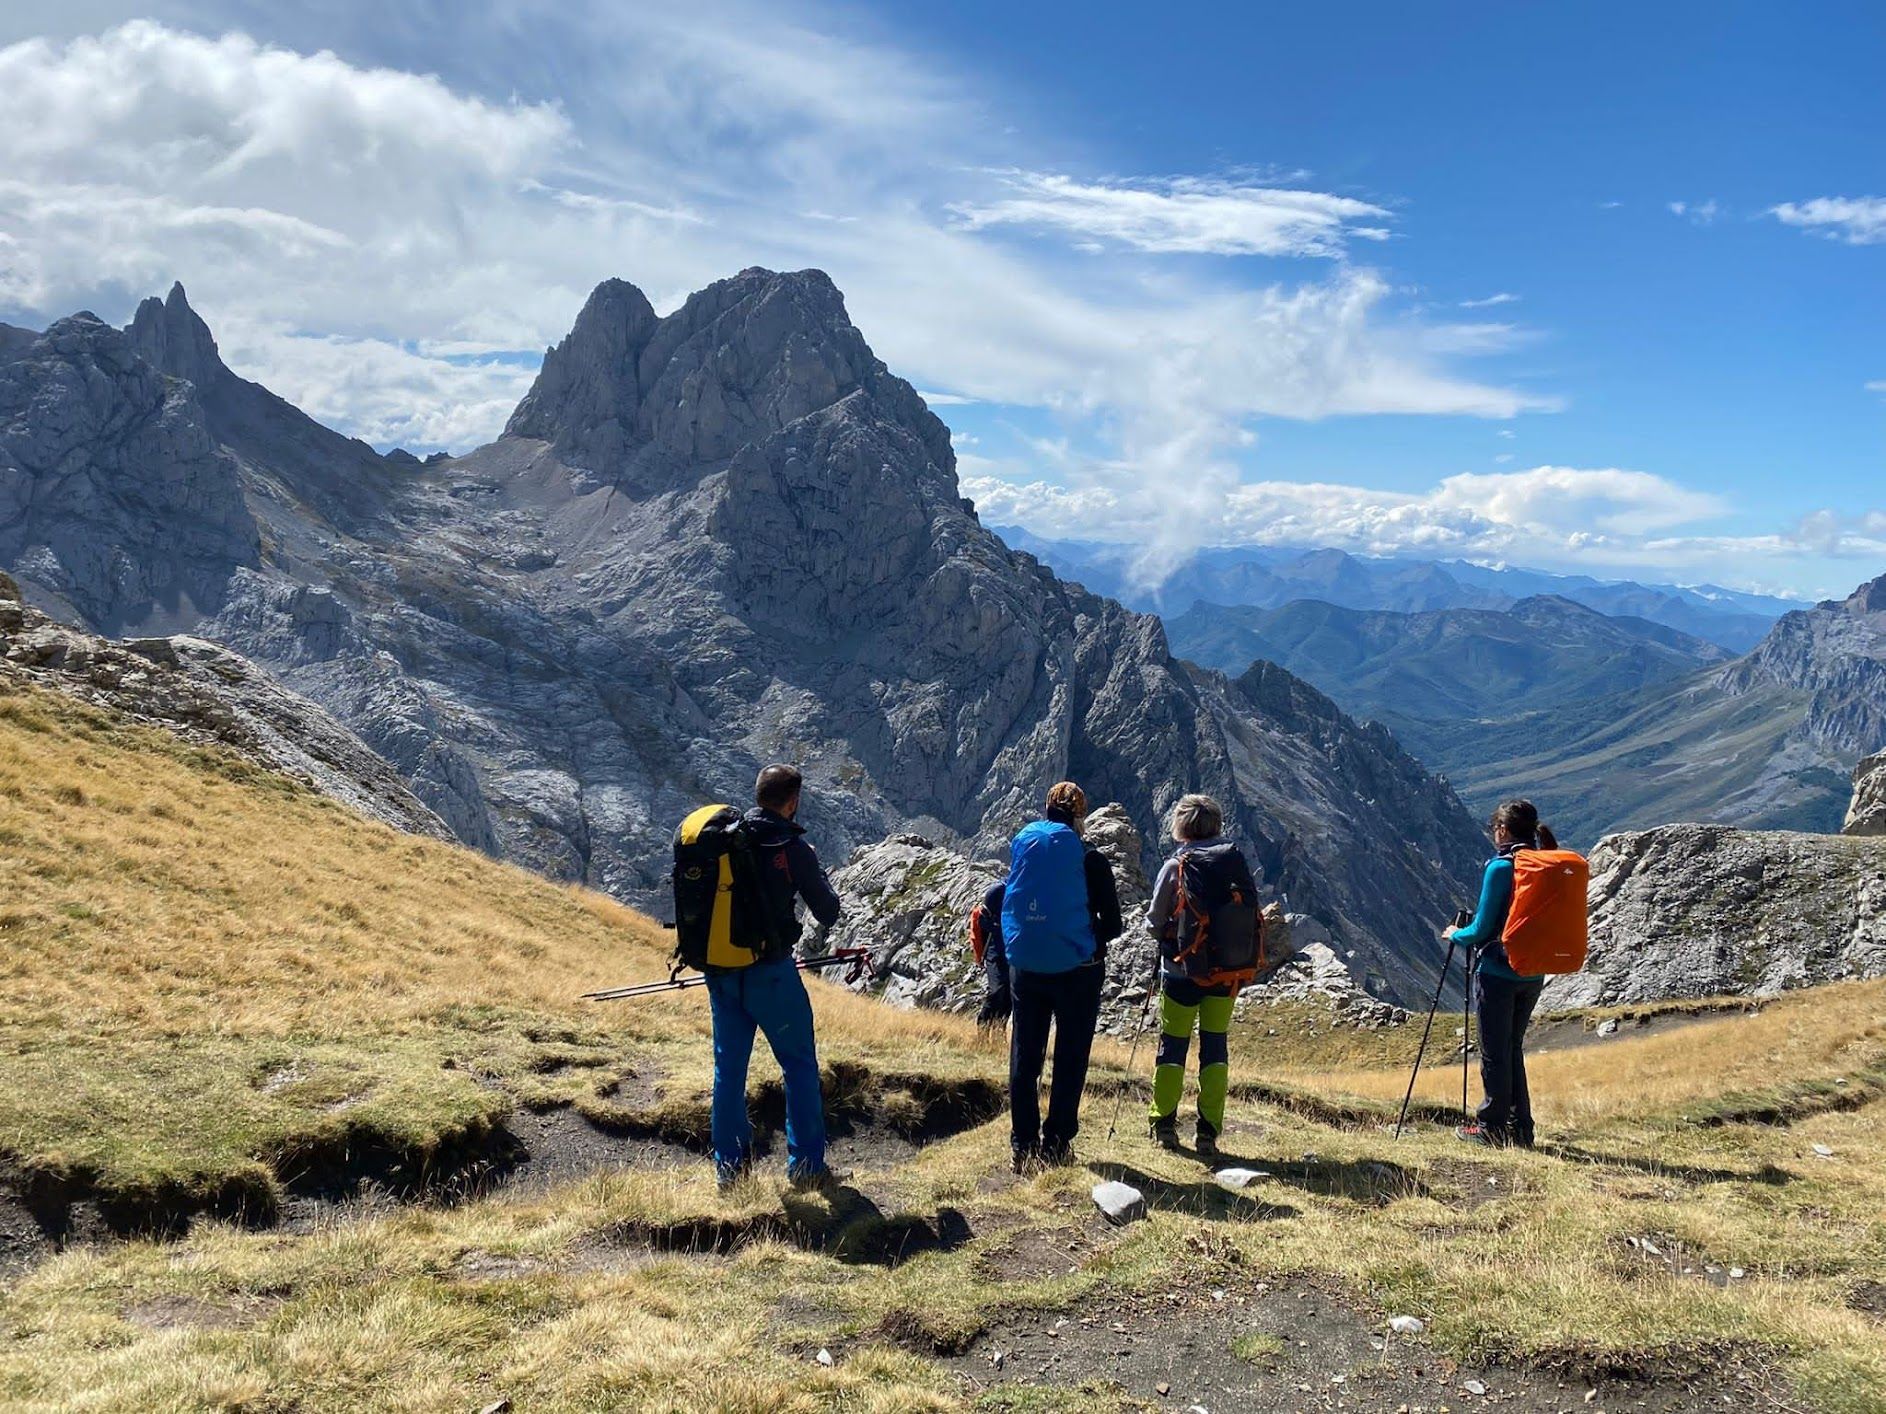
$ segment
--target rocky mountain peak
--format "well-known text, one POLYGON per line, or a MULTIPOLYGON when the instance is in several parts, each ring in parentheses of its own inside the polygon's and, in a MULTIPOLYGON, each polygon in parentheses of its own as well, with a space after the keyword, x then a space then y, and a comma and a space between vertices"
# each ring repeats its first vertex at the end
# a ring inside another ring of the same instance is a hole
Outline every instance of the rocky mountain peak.
POLYGON ((752 267, 695 293, 674 313, 659 319, 641 292, 623 280, 598 285, 566 338, 547 353, 542 372, 508 423, 505 435, 549 440, 564 458, 594 471, 619 471, 632 456, 651 454, 666 464, 702 465, 723 461, 748 444, 841 401, 863 387, 894 401, 893 419, 913 424, 927 415, 913 391, 887 374, 847 316, 842 295, 822 271, 776 272, 752 267))
POLYGON ((1886 613, 1886 574, 1859 586, 1844 603, 1845 611, 1852 615, 1886 613))
POLYGON ((214 441, 194 386, 167 376, 143 356, 127 334, 84 312, 55 322, 25 350, 0 364, 0 563, 11 565, 37 602, 115 633, 129 626, 190 623, 221 602, 223 587, 233 567, 257 562, 258 532, 245 504, 234 462, 214 441))
POLYGON ((190 305, 182 282, 175 282, 164 300, 152 296, 141 302, 127 331, 133 349, 154 367, 167 374, 189 380, 205 392, 229 374, 210 329, 190 305))
POLYGON ((1739 696, 1769 684, 1811 694, 1801 734, 1808 740, 1836 750, 1852 758, 1879 748, 1886 739, 1886 575, 1859 586, 1846 600, 1826 600, 1812 609, 1785 614, 1751 653, 1727 666, 1715 681, 1730 696, 1739 696))
POLYGON ((592 445, 610 446, 633 426, 640 400, 637 361, 659 319, 642 291, 627 281, 611 278, 600 283, 590 294, 567 337, 547 351, 540 374, 506 425, 505 436, 538 438, 574 449, 592 445))

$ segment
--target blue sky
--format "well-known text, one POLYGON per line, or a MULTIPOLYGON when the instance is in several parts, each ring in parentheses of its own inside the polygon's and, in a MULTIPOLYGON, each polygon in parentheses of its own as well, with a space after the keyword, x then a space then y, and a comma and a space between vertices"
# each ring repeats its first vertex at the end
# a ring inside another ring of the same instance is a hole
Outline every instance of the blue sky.
POLYGON ((1886 570, 1886 11, 1870 5, 1216 7, 701 5, 316 3, 289 9, 234 0, 17 0, 0 17, 0 123, 20 138, 0 161, 0 319, 37 323, 83 305, 122 319, 137 297, 183 277, 238 369, 377 443, 462 448, 491 435, 594 281, 624 275, 666 310, 705 281, 752 263, 829 269, 878 354, 928 393, 957 434, 963 481, 991 519, 1140 545, 1148 578, 1200 543, 1312 543, 1824 594, 1886 570))

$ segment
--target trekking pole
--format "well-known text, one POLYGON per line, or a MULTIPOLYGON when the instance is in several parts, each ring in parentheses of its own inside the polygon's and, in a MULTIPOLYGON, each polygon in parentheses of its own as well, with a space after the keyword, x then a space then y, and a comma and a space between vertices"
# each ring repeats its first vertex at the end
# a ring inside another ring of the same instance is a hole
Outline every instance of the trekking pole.
MULTIPOLYGON (((1398 1139, 1402 1133, 1419 1070, 1421 1066, 1439 1004, 1457 947, 1455 940, 1450 933, 1448 952, 1437 984, 1394 1133, 1398 1139)), ((1465 915, 1456 915, 1456 926, 1462 926, 1466 920, 1465 915)))
MULTIPOLYGON (((795 960, 796 970, 811 972, 846 964, 848 969, 845 981, 849 984, 865 977, 876 978, 880 971, 866 947, 839 948, 821 957, 795 960)), ((581 994, 581 999, 601 1001, 628 999, 703 986, 707 980, 705 973, 681 979, 677 974, 664 981, 656 981, 581 994)))
POLYGON ((1475 979, 1475 968, 1476 954, 1472 951, 1463 959, 1464 977, 1462 1044, 1461 1121, 1463 1126, 1470 1123, 1468 1111, 1468 1083, 1471 1012, 1475 979))
POLYGON ((1143 1000, 1129 1054, 1126 1082, 1121 1085, 1107 1134, 1107 1142, 1110 1150, 1116 1134, 1118 1120, 1122 1111, 1127 1090, 1135 1071, 1137 1048, 1144 1032, 1152 998, 1157 988, 1156 984, 1149 988, 1143 1000))

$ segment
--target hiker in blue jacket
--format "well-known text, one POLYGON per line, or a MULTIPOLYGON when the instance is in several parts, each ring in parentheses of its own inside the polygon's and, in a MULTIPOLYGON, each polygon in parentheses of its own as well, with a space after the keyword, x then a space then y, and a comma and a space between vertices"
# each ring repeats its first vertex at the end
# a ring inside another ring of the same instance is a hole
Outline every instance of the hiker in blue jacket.
POLYGON ((1060 782, 1049 790, 1043 819, 1023 827, 1011 845, 1011 866, 1002 899, 1002 930, 1012 997, 1010 1073, 1011 1143, 1015 1171, 1024 1173, 1036 1165, 1070 1163, 1105 974, 1105 945, 1120 935, 1123 927, 1112 869, 1105 857, 1082 840, 1088 808, 1085 794, 1073 782, 1060 782), (1047 1117, 1042 1121, 1037 1090, 1053 1025, 1054 1057, 1047 1117))
POLYGON ((1473 1123, 1463 1125, 1455 1131, 1462 1141, 1485 1146, 1534 1146, 1534 1128, 1523 1048, 1525 1034, 1543 989, 1544 977, 1519 975, 1508 962, 1502 939, 1514 892, 1513 854, 1521 849, 1557 849, 1556 838, 1530 801, 1514 799, 1499 805, 1488 824, 1496 853, 1486 866, 1480 898, 1471 923, 1442 934, 1467 950, 1478 1030, 1484 1098, 1473 1123))

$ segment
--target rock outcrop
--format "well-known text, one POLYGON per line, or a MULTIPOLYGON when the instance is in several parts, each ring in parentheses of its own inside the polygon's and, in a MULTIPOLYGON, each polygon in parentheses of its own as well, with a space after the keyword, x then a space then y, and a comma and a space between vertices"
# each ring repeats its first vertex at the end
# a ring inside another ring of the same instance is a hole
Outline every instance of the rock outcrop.
POLYGON ((1886 973, 1886 839, 1749 830, 1709 825, 1675 825, 1605 837, 1591 854, 1591 949, 1585 971, 1549 981, 1542 1004, 1549 1009, 1634 1003, 1676 997, 1755 994, 1886 973))
MULTIPOLYGON (((56 529, 0 540, 0 560, 25 567, 29 593, 115 633, 190 630, 236 649, 350 725, 465 842, 663 913, 672 824, 703 799, 744 799, 766 760, 794 759, 809 779, 805 821, 829 857, 906 832, 979 859, 994 856, 1056 778, 1078 779, 1096 800, 1118 800, 1143 841, 1178 794, 1202 788, 1220 797, 1268 882, 1328 929, 1372 990, 1404 999, 1422 991, 1433 927, 1471 887, 1483 843, 1458 801, 1378 728, 1359 724, 1279 669, 1230 680, 1173 659, 1158 621, 1067 584, 984 529, 959 491, 947 428, 872 354, 825 275, 751 270, 708 287, 665 318, 621 281, 599 286, 498 442, 462 457, 414 466, 338 436, 227 369, 180 289, 140 307, 129 336, 89 327, 79 342, 117 359, 92 420, 77 424, 56 458, 0 460, 0 505, 48 505, 72 477, 136 480, 136 469, 98 428, 135 422, 128 401, 172 403, 197 452, 178 488, 212 509, 203 589, 172 595, 174 616, 154 590, 178 575, 172 537, 122 503, 72 498, 56 529), (59 551, 60 576, 33 576, 45 546, 86 545, 82 561, 59 551)), ((0 437, 51 437, 31 410, 73 382, 46 336, 5 364, 0 437)))
POLYGON ((1855 768, 1853 796, 1843 828, 1843 834, 1851 836, 1886 836, 1886 750, 1863 759, 1855 768))
POLYGON ((413 795, 397 772, 321 708, 281 688, 253 664, 217 644, 185 635, 114 642, 59 624, 21 602, 17 585, 0 573, 0 684, 10 679, 49 688, 163 728, 191 742, 226 747, 256 763, 295 778, 360 813, 408 832, 445 840, 452 837, 445 824, 413 795))

